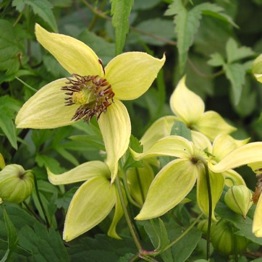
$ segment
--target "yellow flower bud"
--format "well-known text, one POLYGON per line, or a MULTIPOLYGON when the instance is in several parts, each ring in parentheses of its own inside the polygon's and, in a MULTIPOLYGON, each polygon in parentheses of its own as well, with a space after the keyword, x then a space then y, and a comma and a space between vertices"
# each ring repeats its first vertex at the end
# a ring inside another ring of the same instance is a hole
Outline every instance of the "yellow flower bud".
POLYGON ((244 217, 246 217, 246 215, 252 204, 252 194, 250 190, 244 185, 237 185, 229 188, 225 195, 224 200, 226 204, 230 209, 236 213, 241 215, 244 217))
POLYGON ((211 241, 213 245, 214 249, 215 249, 219 252, 226 255, 234 254, 238 254, 244 252, 248 244, 248 240, 245 237, 241 236, 235 234, 236 229, 230 222, 223 220, 221 220, 217 223, 212 225, 211 230, 211 241))
POLYGON ((32 191, 34 184, 34 179, 31 170, 29 170, 25 171, 23 167, 19 165, 15 164, 12 164, 5 166, 3 170, 0 173, 0 197, 3 201, 7 201, 17 203, 19 203, 25 200, 32 192, 32 191))

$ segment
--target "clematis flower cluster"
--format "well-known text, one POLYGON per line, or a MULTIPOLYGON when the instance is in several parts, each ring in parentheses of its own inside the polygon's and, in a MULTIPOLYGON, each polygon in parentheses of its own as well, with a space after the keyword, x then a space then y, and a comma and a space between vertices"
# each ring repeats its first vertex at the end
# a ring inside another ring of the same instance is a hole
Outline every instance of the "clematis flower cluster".
MULTIPOLYGON (((244 140, 236 140, 228 134, 235 129, 224 121, 222 117, 215 113, 208 111, 205 113, 201 98, 189 90, 185 84, 185 77, 178 84, 170 99, 170 105, 176 116, 170 116, 164 117, 156 121, 145 133, 140 141, 143 146, 143 152, 136 152, 131 149, 134 158, 138 161, 163 156, 171 156, 176 158, 161 169, 155 177, 149 188, 147 196, 143 206, 136 219, 141 220, 149 219, 161 216, 179 204, 188 194, 196 184, 197 203, 202 212, 207 215, 209 214, 209 206, 207 182, 207 176, 209 176, 212 200, 212 218, 216 221, 215 208, 217 203, 221 196, 224 187, 238 186, 247 188, 243 179, 234 169, 243 165, 251 165, 262 159, 262 142, 258 142, 248 143, 248 139, 244 140), (191 130, 191 134, 189 139, 181 136, 172 134, 174 125, 178 121, 183 121, 191 130), (209 114, 214 116, 215 120, 208 121, 209 114), (219 124, 214 124, 217 120, 219 124)), ((255 217, 261 218, 261 211, 256 211, 253 227, 253 232, 259 237, 262 226, 260 220, 255 217)), ((251 198, 249 192, 242 197, 245 204, 245 210, 241 210, 244 217, 251 205, 251 198)), ((262 201, 259 198, 258 206, 262 201)), ((257 166, 261 166, 261 161, 257 166)))

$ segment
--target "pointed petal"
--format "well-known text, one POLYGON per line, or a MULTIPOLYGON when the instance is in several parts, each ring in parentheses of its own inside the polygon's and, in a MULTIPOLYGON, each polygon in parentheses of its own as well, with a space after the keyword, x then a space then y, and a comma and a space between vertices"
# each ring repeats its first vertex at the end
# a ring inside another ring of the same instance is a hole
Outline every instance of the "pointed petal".
MULTIPOLYGON (((118 194, 116 194, 116 201, 114 213, 113 219, 111 224, 107 233, 110 237, 118 239, 122 239, 121 238, 117 232, 116 229, 118 223, 123 216, 124 213, 123 210, 120 199, 118 194)), ((125 198, 126 206, 127 204, 127 199, 125 198)), ((125 194, 123 191, 123 196, 125 196, 125 194)))
POLYGON ((230 170, 223 172, 222 175, 224 176, 225 180, 225 185, 227 185, 229 187, 236 185, 246 185, 245 181, 244 180, 240 174, 235 171, 230 169, 230 170))
POLYGON ((98 161, 91 161, 80 165, 75 168, 71 169, 71 170, 59 175, 53 174, 49 169, 48 172, 48 178, 51 183, 55 185, 68 184, 74 183, 87 180, 88 179, 97 176, 104 176, 108 178, 110 178, 110 172, 107 166, 104 162, 98 161))
POLYGON ((117 174, 118 166, 118 161, 123 155, 126 151, 128 147, 131 134, 131 125, 129 115, 126 108, 123 103, 115 99, 113 104, 107 108, 107 112, 103 113, 99 118, 98 122, 103 138, 107 154, 107 159, 106 161, 111 171, 111 178, 113 182, 117 174))
POLYGON ((222 134, 228 134, 236 130, 234 127, 226 123, 224 119, 217 113, 213 111, 206 111, 198 120, 196 124, 195 122, 194 129, 195 129, 201 132, 207 136, 212 140, 214 140, 217 135, 222 134))
POLYGON ((130 149, 133 156, 136 160, 139 160, 143 158, 149 158, 157 156, 172 156, 181 158, 185 158, 189 159, 192 155, 194 151, 192 143, 186 139, 180 136, 168 136, 159 140, 150 148, 146 151, 142 153, 138 153, 130 149))
POLYGON ((164 116, 155 121, 147 130, 144 134, 140 141, 143 146, 143 150, 146 151, 158 140, 166 136, 169 136, 171 132, 172 127, 174 124, 177 118, 174 116, 164 116))
POLYGON ((257 237, 262 237, 262 194, 261 194, 257 203, 257 205, 255 211, 253 220, 252 231, 255 235, 257 237))
POLYGON ((92 75, 96 75, 103 76, 103 70, 101 64, 99 63, 99 59, 95 53, 92 49, 82 42, 72 37, 61 34, 54 33, 50 33, 40 26, 41 25, 36 24, 35 28, 35 32, 37 40, 45 49, 49 51, 66 70, 71 74, 75 73, 83 76, 92 75))
POLYGON ((199 132, 191 130, 192 141, 194 145, 197 149, 202 149, 200 150, 211 152, 212 148, 212 146, 210 140, 203 134, 199 132))
POLYGON ((238 140, 236 140, 232 137, 226 134, 223 134, 216 137, 213 143, 213 147, 212 154, 215 156, 216 160, 216 161, 220 161, 222 159, 228 154, 234 150, 239 147, 239 145, 238 140))
POLYGON ((242 146, 236 149, 223 158, 218 164, 214 165, 210 165, 211 170, 216 173, 220 173, 225 171, 229 169, 233 169, 240 166, 257 162, 261 162, 262 158, 262 142, 254 142, 242 146))
POLYGON ((86 232, 98 224, 107 216, 114 206, 116 201, 116 197, 115 186, 110 183, 104 176, 97 176, 90 179, 83 184, 79 188, 74 195, 70 203, 66 216, 63 235, 63 238, 65 241, 69 241, 73 239, 86 232))
POLYGON ((170 105, 171 109, 175 115, 179 117, 183 122, 189 126, 190 126, 196 123, 203 113, 204 111, 204 103, 202 99, 197 95, 191 91, 187 88, 185 82, 187 77, 183 77, 179 82, 170 98, 170 105))
POLYGON ((64 78, 63 79, 59 79, 48 84, 43 87, 32 96, 22 107, 18 113, 16 117, 16 124, 18 128, 34 128, 39 129, 54 128, 69 125, 75 122, 71 120, 78 106, 74 105, 70 106, 65 106, 65 95, 61 88, 68 80, 64 78))
MULTIPOLYGON (((204 172, 200 172, 197 183, 197 200, 199 208, 201 209, 203 213, 207 216, 209 215, 209 200, 208 195, 207 180, 207 176, 204 172)), ((220 174, 216 174, 212 172, 209 172, 210 183, 212 199, 212 220, 216 220, 214 212, 217 203, 223 191, 224 183, 224 177, 220 174)))
POLYGON ((164 214, 181 202, 192 189, 196 181, 199 171, 197 167, 187 160, 179 159, 180 160, 175 160, 166 165, 157 175, 153 181, 150 187, 144 204, 140 212, 135 219, 140 220, 144 220, 153 218, 158 217, 164 214))
POLYGON ((142 52, 128 52, 119 55, 112 59, 108 64, 105 69, 106 73, 106 77, 108 81, 111 85, 116 98, 120 100, 130 100, 135 99, 139 97, 147 91, 156 77, 159 71, 162 67, 165 61, 165 56, 161 59, 157 59, 152 56, 142 52))

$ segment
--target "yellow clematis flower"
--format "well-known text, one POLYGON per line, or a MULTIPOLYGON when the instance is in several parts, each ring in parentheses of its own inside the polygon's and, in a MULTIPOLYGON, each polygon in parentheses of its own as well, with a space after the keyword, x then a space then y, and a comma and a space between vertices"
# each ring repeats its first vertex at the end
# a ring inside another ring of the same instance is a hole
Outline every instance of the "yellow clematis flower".
POLYGON ((154 80, 165 61, 165 56, 161 59, 157 59, 143 52, 127 52, 119 55, 114 58, 104 68, 101 61, 92 49, 80 41, 69 36, 49 32, 36 23, 35 30, 36 37, 39 43, 55 57, 58 61, 72 76, 56 80, 44 86, 23 105, 16 118, 16 124, 18 128, 34 128, 38 129, 53 128, 69 125, 81 119, 88 121, 94 116, 98 119, 98 123, 103 137, 107 154, 107 163, 112 171, 112 181, 115 177, 117 172, 117 163, 120 157, 124 154, 128 147, 131 130, 130 119, 126 108, 120 100, 131 100, 137 98, 146 92, 154 80))
POLYGON ((108 235, 115 238, 120 238, 116 232, 116 226, 123 213, 121 205, 118 196, 116 186, 110 182, 110 171, 107 165, 101 161, 91 161, 80 165, 62 174, 57 175, 48 170, 48 178, 51 183, 55 185, 62 185, 85 181, 77 190, 71 201, 66 215, 63 234, 63 239, 66 241, 70 241, 75 238, 91 229, 102 221, 111 211, 115 206, 115 211, 112 223, 108 231, 108 235))
MULTIPOLYGON (((234 158, 229 156, 242 149, 245 157, 245 148, 253 148, 252 157, 255 153, 258 146, 262 149, 262 143, 254 143, 246 144, 248 140, 239 141, 234 139, 228 135, 221 135, 216 138, 212 144, 209 139, 199 132, 191 131, 192 135, 192 142, 180 136, 167 136, 157 141, 146 152, 138 153, 131 150, 134 157, 137 160, 159 156, 172 156, 176 158, 161 169, 154 179, 149 188, 145 202, 141 210, 136 219, 140 220, 151 219, 163 215, 182 201, 197 182, 197 199, 198 205, 204 214, 208 215, 209 206, 207 182, 207 170, 209 175, 212 198, 212 218, 215 219, 214 209, 222 193, 225 184, 229 186, 234 185, 246 185, 240 174, 233 170, 233 168, 255 161, 251 157, 246 159, 242 158, 243 162, 236 160, 237 162, 233 164, 234 158), (226 168, 221 168, 220 165, 226 165, 226 168), (226 164, 232 159, 232 163, 226 164)), ((260 158, 262 159, 261 153, 260 158)))
POLYGON ((213 141, 219 134, 228 134, 237 129, 226 123, 224 119, 216 112, 212 111, 205 111, 205 105, 202 99, 197 95, 188 89, 185 83, 187 77, 183 77, 179 82, 175 89, 170 98, 170 105, 172 112, 176 115, 171 115, 162 117, 155 121, 145 133, 140 141, 144 148, 149 148, 156 140, 164 137, 165 136, 170 135, 173 126, 176 121, 183 122, 189 129, 201 132, 213 141))
POLYGON ((205 105, 202 99, 197 95, 188 89, 185 82, 187 77, 183 77, 179 82, 170 98, 170 103, 171 109, 178 119, 186 124, 188 128, 201 132, 206 135, 209 139, 213 140, 220 134, 228 134, 236 130, 234 127, 226 123, 224 119, 216 112, 212 111, 205 111, 205 105))

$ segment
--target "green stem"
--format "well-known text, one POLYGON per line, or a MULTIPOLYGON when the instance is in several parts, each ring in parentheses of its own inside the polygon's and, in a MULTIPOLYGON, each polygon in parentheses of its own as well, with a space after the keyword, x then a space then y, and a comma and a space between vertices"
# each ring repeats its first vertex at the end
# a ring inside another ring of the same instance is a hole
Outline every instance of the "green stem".
POLYGON ((35 187, 36 195, 38 199, 40 205, 45 219, 46 225, 49 229, 50 228, 50 224, 45 211, 41 198, 39 192, 38 187, 37 180, 34 176, 35 187))
POLYGON ((118 176, 115 180, 117 189, 118 190, 118 194, 120 199, 124 214, 126 221, 133 239, 136 246, 139 252, 140 253, 143 249, 139 239, 138 235, 134 226, 132 222, 128 211, 126 206, 124 198, 121 187, 119 178, 118 176))
POLYGON ((205 168, 206 178, 206 179, 208 195, 208 200, 209 204, 208 209, 208 221, 207 236, 206 257, 207 260, 209 260, 210 252, 210 240, 211 232, 212 214, 212 208, 213 210, 212 203, 212 196, 211 185, 209 171, 207 164, 204 160, 203 163, 205 168))

